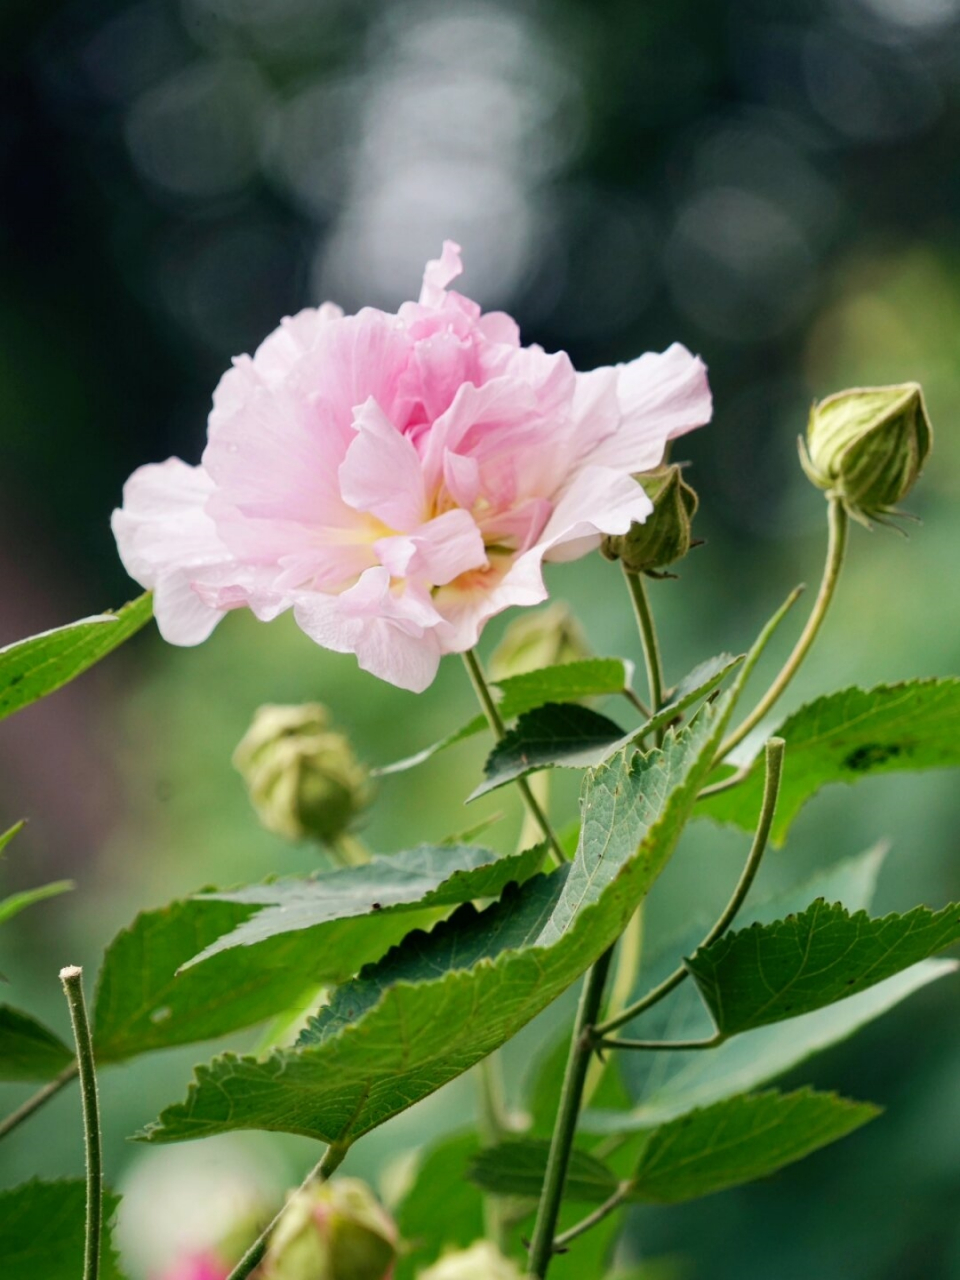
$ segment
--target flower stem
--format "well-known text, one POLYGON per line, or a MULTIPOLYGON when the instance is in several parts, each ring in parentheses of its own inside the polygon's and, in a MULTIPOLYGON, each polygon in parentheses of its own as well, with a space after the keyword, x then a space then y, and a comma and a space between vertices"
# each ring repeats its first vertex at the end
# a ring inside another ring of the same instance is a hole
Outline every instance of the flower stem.
POLYGON ((103 1222, 103 1167, 98 1094, 93 1049, 82 984, 82 967, 66 965, 59 974, 69 1008, 77 1053, 77 1065, 80 1081, 85 1138, 87 1192, 86 1197, 86 1224, 83 1280, 98 1280, 103 1222))
POLYGON ((575 1239, 600 1223, 624 1204, 632 1187, 632 1182, 624 1181, 618 1188, 605 1202, 579 1222, 557 1237, 554 1242, 554 1250, 562 1249, 575 1239))
MULTIPOLYGON (((766 770, 764 792, 758 823, 748 857, 732 896, 715 924, 696 949, 706 948, 724 934, 734 920, 745 900, 753 883, 767 846, 774 816, 781 781, 785 744, 783 739, 773 737, 766 743, 765 756, 766 770)), ((603 1037, 632 1020, 667 996, 688 977, 689 972, 682 964, 667 978, 640 1000, 621 1011, 596 1028, 596 1033, 604 1047, 625 1047, 624 1042, 604 1042, 603 1037)))
POLYGON ((5 1137, 38 1110, 78 1075, 78 1064, 74 1060, 55 1079, 42 1087, 0 1123, 0 1139, 5 1137))
MULTIPOLYGON (((268 1224, 229 1274, 226 1280, 246 1280, 263 1259, 271 1236, 286 1210, 286 1203, 268 1224)), ((334 1142, 330 1144, 319 1163, 310 1171, 298 1190, 303 1192, 315 1181, 324 1182, 330 1177, 346 1156, 350 1144, 334 1142)))
MULTIPOLYGON (((489 688, 481 666, 474 651, 470 649, 461 655, 479 701, 496 740, 501 741, 506 731, 504 723, 489 688)), ((543 809, 524 777, 517 779, 517 787, 529 811, 534 818, 558 861, 563 862, 569 860, 543 809)))
MULTIPOLYGON (((664 702, 663 691, 664 687, 662 663, 656 630, 643 575, 624 568, 624 573, 631 598, 643 648, 651 706, 654 715, 659 711, 664 702)), ((658 732, 658 742, 662 741, 663 733, 658 732)))
POLYGON ((764 718, 781 696, 798 670, 817 636, 833 598, 844 560, 847 542, 849 519, 846 511, 839 499, 829 499, 828 511, 829 537, 825 563, 819 591, 809 618, 792 652, 780 672, 759 702, 736 730, 731 733, 718 750, 718 759, 722 759, 749 734, 754 727, 764 718))
POLYGON ((554 1251, 554 1238, 584 1085, 592 1051, 591 1030, 599 1012, 605 983, 613 952, 610 947, 588 972, 585 979, 573 1032, 557 1117, 552 1138, 531 1247, 529 1269, 532 1276, 544 1280, 554 1251))

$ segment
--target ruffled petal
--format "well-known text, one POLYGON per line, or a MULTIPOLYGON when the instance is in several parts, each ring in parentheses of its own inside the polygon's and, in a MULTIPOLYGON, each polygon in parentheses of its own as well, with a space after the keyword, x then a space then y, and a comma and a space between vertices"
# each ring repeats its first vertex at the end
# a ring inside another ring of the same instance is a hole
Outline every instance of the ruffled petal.
POLYGON ((357 510, 370 513, 390 529, 409 532, 423 523, 426 503, 424 478, 420 459, 413 444, 393 426, 374 399, 370 398, 353 414, 356 436, 339 468, 340 491, 346 503, 357 510))
POLYGON ((487 564, 487 558, 482 535, 471 515, 463 509, 452 509, 424 524, 414 533, 405 536, 382 539, 374 545, 374 550, 394 578, 408 577, 426 582, 430 587, 446 585, 461 574, 487 564))
POLYGON ((439 307, 443 303, 447 286, 463 272, 461 257, 461 247, 453 240, 445 240, 443 244, 441 258, 428 261, 425 268, 419 301, 422 306, 439 307))

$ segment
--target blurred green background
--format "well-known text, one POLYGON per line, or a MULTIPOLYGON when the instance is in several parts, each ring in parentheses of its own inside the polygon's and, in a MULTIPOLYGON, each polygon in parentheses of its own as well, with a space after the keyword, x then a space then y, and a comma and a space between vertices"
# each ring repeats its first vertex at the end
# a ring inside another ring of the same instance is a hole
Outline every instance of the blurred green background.
MULTIPOLYGON (((76 0, 4 0, 0 23, 0 644, 121 602, 134 593, 116 558, 107 519, 132 468, 173 453, 197 461, 212 389, 232 354, 252 349, 282 315, 323 299, 391 307, 416 292, 423 263, 449 235, 465 247, 465 293, 518 315, 526 340, 568 349, 581 369, 682 341, 707 359, 717 406, 714 424, 681 444, 701 496, 700 549, 654 594, 671 680, 719 649, 741 650, 795 581, 816 582, 823 548, 823 502, 801 476, 794 447, 811 399, 848 385, 921 379, 937 436, 935 459, 909 504, 924 518, 908 539, 856 529, 844 584, 822 640, 784 706, 827 688, 957 671, 960 654, 960 434, 960 4, 955 0, 682 0, 664 6, 613 0, 76 0)), ((68 961, 95 968, 105 942, 139 910, 202 886, 312 868, 317 857, 259 831, 228 757, 259 702, 323 699, 369 761, 382 763, 439 737, 472 712, 468 687, 455 660, 419 699, 359 674, 352 659, 318 651, 286 619, 267 627, 233 615, 200 650, 166 649, 151 629, 99 670, 0 727, 0 826, 29 817, 2 870, 5 891, 67 875, 78 891, 32 910, 4 932, 0 958, 12 1001, 66 1027, 56 973, 68 961)), ((890 1107, 871 1129, 760 1186, 636 1218, 635 1247, 687 1259, 689 1277, 863 1280, 960 1278, 960 987, 946 980, 797 1074, 890 1107)), ((313 1159, 305 1143, 252 1135, 145 1155, 126 1137, 181 1092, 203 1050, 187 1049, 111 1069, 102 1080, 110 1182, 130 1192, 122 1233, 133 1280, 153 1274, 171 1249, 257 1193, 273 1196, 313 1159)), ((880 778, 818 798, 762 873, 768 890, 886 837, 892 844, 878 899, 881 910, 960 897, 960 795, 954 775, 880 778)), ((471 827, 479 813, 462 808, 483 755, 472 742, 403 779, 385 780, 364 836, 383 852, 471 827)), ((650 931, 660 936, 724 899, 744 852, 742 837, 698 824, 650 904, 650 931)), ((580 610, 596 651, 640 658, 617 569, 596 558, 553 571, 553 590, 580 610)), ((67 1093, 2 1146, 0 1184, 82 1169, 77 1099, 67 1093)), ((359 1145, 350 1167, 372 1179, 406 1149, 459 1120, 473 1093, 462 1081, 359 1145)), ((506 811, 488 838, 509 847, 519 814, 501 792, 478 812, 506 811)), ((557 812, 573 813, 575 785, 555 787, 557 812)), ((507 1060, 512 1089, 535 1034, 507 1060)), ((25 1091, 3 1089, 4 1111, 25 1091)))

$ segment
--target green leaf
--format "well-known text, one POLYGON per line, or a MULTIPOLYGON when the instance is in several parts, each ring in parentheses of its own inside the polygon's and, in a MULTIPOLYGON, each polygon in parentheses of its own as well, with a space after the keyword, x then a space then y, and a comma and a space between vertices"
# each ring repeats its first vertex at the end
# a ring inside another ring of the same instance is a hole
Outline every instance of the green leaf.
POLYGON ((0 1008, 0 1080, 7 1082, 20 1081, 51 1081, 73 1062, 73 1052, 58 1036, 30 1016, 3 1004, 0 1008))
POLYGON ((372 776, 385 776, 406 771, 420 765, 442 751, 481 732, 487 728, 487 720, 483 714, 479 714, 455 731, 429 746, 410 756, 384 766, 371 769, 372 776))
POLYGON ((712 691, 743 658, 723 654, 697 666, 676 688, 660 711, 639 728, 625 733, 612 721, 586 707, 547 704, 520 716, 517 723, 494 748, 485 764, 486 779, 467 799, 472 800, 529 773, 550 767, 584 768, 597 766, 619 751, 668 726, 688 707, 712 691))
POLYGON ((920 906, 906 914, 873 919, 864 910, 852 915, 839 903, 830 905, 819 898, 803 912, 766 925, 759 924, 725 935, 685 961, 719 1029, 725 1036, 801 1015, 854 995, 960 941, 960 904, 953 904, 938 912, 920 906))
POLYGON ((25 820, 20 820, 3 833, 0 833, 0 853, 1 855, 11 841, 21 832, 26 824, 25 820))
POLYGON ((707 708, 680 735, 668 734, 663 749, 643 754, 625 750, 585 778, 581 801, 583 819, 579 849, 573 863, 533 878, 482 913, 467 904, 428 934, 412 932, 402 945, 338 990, 293 1049, 277 1051, 263 1060, 226 1054, 199 1070, 185 1103, 168 1108, 144 1136, 151 1141, 174 1141, 242 1128, 261 1128, 305 1133, 325 1141, 351 1141, 435 1090, 497 1048, 550 1003, 597 959, 620 933, 669 858, 715 752, 726 718, 729 700, 720 709, 707 708))
MULTIPOLYGON (((355 918, 356 931, 366 928, 372 915, 380 920, 395 913, 442 908, 499 895, 509 882, 522 883, 535 873, 543 859, 542 845, 507 857, 484 848, 467 846, 425 845, 412 850, 372 859, 369 863, 303 879, 286 880, 244 888, 234 892, 203 895, 210 899, 262 907, 252 918, 218 939, 183 967, 188 968, 232 947, 253 945, 273 937, 355 918)), ((351 950, 341 929, 341 942, 351 950)))
MULTIPOLYGON (((82 1269, 85 1233, 85 1182, 79 1178, 53 1182, 32 1181, 0 1193, 0 1255, 4 1280, 76 1280, 82 1269)), ((100 1271, 101 1280, 123 1280, 108 1236, 104 1242, 100 1271)), ((120 1198, 108 1192, 104 1196, 104 1217, 108 1221, 116 1211, 120 1198)))
MULTIPOLYGON (((590 1109, 581 1126, 593 1133, 633 1132, 766 1083, 840 1041, 931 982, 956 971, 953 961, 932 960, 915 966, 849 999, 790 1021, 748 1031, 707 1052, 622 1053, 617 1061, 635 1105, 632 1111, 590 1109)), ((798 910, 816 894, 842 899, 851 910, 869 907, 884 850, 879 848, 834 865, 800 885, 741 911, 741 919, 769 921, 798 910)), ((714 1025, 692 981, 687 981, 668 998, 649 1010, 625 1035, 636 1034, 655 1039, 699 1039, 713 1034, 714 1025)), ((634 993, 637 998, 672 972, 682 954, 689 954, 706 933, 710 921, 693 926, 684 937, 643 963, 643 986, 634 993)))
MULTIPOLYGON (((482 1191, 492 1194, 538 1198, 542 1188, 550 1146, 549 1141, 534 1139, 515 1139, 479 1151, 467 1167, 467 1175, 482 1191)), ((604 1163, 585 1151, 575 1147, 571 1151, 563 1198, 568 1200, 594 1202, 607 1200, 617 1189, 620 1180, 604 1163)))
POLYGON ((0 720, 38 700, 72 680, 120 645, 148 622, 152 615, 152 595, 145 593, 116 612, 99 615, 23 640, 0 650, 0 720))
MULTIPOLYGON (((790 826, 805 803, 823 786, 836 783, 852 784, 869 775, 960 766, 960 679, 928 679, 864 689, 851 688, 818 699, 789 716, 775 731, 788 745, 772 836, 775 845, 782 845, 790 826)), ((758 757, 743 784, 705 799, 697 813, 752 830, 763 790, 763 762, 758 757)))
POLYGON ((694 1110, 651 1131, 633 1178, 632 1199, 656 1203, 677 1203, 701 1197, 766 1176, 849 1134, 879 1114, 879 1109, 871 1104, 853 1102, 834 1095, 805 1089, 787 1094, 772 1092, 731 1098, 701 1110, 694 1110))
POLYGON ((447 1248, 465 1248, 485 1234, 485 1226, 482 1196, 465 1176, 468 1161, 478 1152, 478 1140, 474 1131, 446 1136, 420 1156, 413 1184, 403 1197, 394 1215, 400 1235, 406 1246, 396 1264, 396 1280, 411 1280, 447 1248), (442 1212, 438 1212, 438 1203, 442 1203, 442 1212))
POLYGON ((619 658, 594 658, 547 667, 510 677, 494 683, 502 695, 499 704, 499 712, 506 721, 547 703, 572 703, 590 697, 620 694, 631 684, 632 665, 619 658))
POLYGON ((521 715, 514 729, 509 730, 491 752, 484 766, 486 779, 467 799, 473 800, 499 787, 538 770, 555 767, 584 768, 598 765, 618 743, 623 745, 625 731, 607 717, 579 704, 554 704, 550 703, 521 715))
POLYGON ((30 890, 20 892, 0 901, 0 924, 9 920, 28 907, 36 903, 72 890, 75 886, 72 881, 58 881, 30 890))

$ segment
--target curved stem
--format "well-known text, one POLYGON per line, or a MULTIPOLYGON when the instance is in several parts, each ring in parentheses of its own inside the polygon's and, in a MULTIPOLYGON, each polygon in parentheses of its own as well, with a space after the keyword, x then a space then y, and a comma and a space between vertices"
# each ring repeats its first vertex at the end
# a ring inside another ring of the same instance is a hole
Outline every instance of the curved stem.
MULTIPOLYGON (((505 725, 494 700, 479 662, 474 651, 468 650, 461 655, 470 679, 495 738, 500 741, 506 732, 505 725)), ((517 786, 525 803, 559 862, 568 861, 567 856, 543 809, 533 793, 525 777, 517 779, 517 786)))
POLYGON ((672 1041, 620 1039, 603 1038, 595 1042, 596 1048, 614 1050, 673 1051, 704 1050, 719 1046, 727 1037, 718 1033, 712 1037, 705 1039, 672 1041))
MULTIPOLYGON (((268 1224, 229 1274, 226 1280, 246 1280, 263 1259, 271 1236, 286 1210, 286 1203, 268 1224)), ((340 1164, 349 1150, 349 1144, 331 1143, 321 1160, 311 1171, 298 1189, 298 1192, 305 1191, 314 1181, 325 1182, 340 1164)))
MULTIPOLYGON (((765 745, 765 782, 760 814, 748 857, 732 896, 715 924, 696 949, 706 948, 724 934, 734 920, 745 900, 753 883, 767 846, 774 816, 781 782, 785 744, 783 739, 771 737, 765 745)), ((689 971, 682 964, 662 982, 641 999, 595 1029, 605 1047, 624 1047, 624 1042, 605 1043, 602 1038, 647 1010, 668 995, 688 977, 689 971)))
POLYGON ((98 1280, 103 1222, 103 1168, 98 1095, 93 1049, 82 984, 82 969, 78 966, 67 966, 60 970, 60 978, 69 1007, 77 1054, 77 1061, 81 1092, 85 1139, 86 1165, 86 1224, 83 1280, 98 1280))
POLYGON ((558 1250, 563 1248, 575 1239, 597 1225, 623 1205, 629 1195, 632 1185, 629 1181, 625 1181, 609 1199, 579 1222, 557 1237, 554 1242, 554 1249, 558 1250))
POLYGON ((531 1246, 529 1268, 530 1274, 540 1280, 546 1276, 554 1250, 554 1238, 585 1080, 592 1052, 591 1029, 599 1012, 605 983, 613 952, 610 947, 588 972, 584 983, 574 1027, 561 1095, 560 1104, 553 1133, 531 1246))
POLYGON ((784 692, 805 658, 819 631, 834 595, 842 567, 846 548, 849 523, 848 513, 837 498, 828 500, 829 538, 824 570, 817 597, 804 629, 787 661, 761 700, 736 730, 732 732, 719 749, 718 758, 723 759, 735 746, 739 744, 766 715, 784 692))
MULTIPOLYGON (((644 654, 652 713, 656 714, 663 704, 663 668, 655 625, 644 581, 643 575, 624 568, 624 574, 632 601, 644 654)), ((662 732, 657 733, 658 742, 662 740, 662 732)))
POLYGON ((54 1079, 35 1093, 0 1123, 0 1139, 5 1137, 38 1110, 78 1075, 78 1065, 75 1060, 54 1079))

